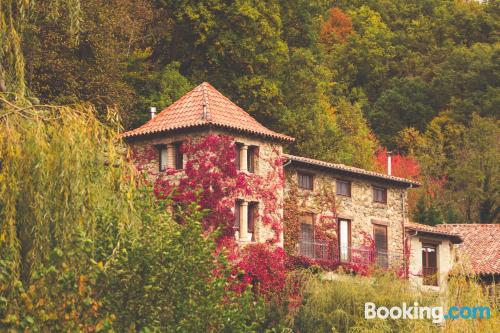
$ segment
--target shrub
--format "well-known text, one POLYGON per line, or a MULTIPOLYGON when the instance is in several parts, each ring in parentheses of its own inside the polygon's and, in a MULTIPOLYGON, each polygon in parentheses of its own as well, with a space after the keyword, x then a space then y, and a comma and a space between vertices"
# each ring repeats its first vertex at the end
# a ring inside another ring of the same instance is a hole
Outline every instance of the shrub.
MULTIPOLYGON (((202 229, 202 216, 194 203, 190 207, 183 224, 174 223, 162 205, 157 205, 156 210, 151 210, 152 203, 144 206, 142 223, 134 230, 124 237, 122 247, 109 262, 110 267, 106 273, 103 288, 106 309, 117 316, 114 327, 121 331, 131 330, 136 331, 147 329, 164 332, 242 332, 254 330, 258 327, 257 323, 263 315, 262 303, 246 288, 240 293, 234 292, 229 278, 230 268, 223 254, 213 256, 216 251, 215 234, 204 235, 202 229)), ((151 201, 153 197, 149 191, 142 196, 144 201, 151 201)))
POLYGON ((251 244, 245 247, 242 251, 240 260, 236 267, 242 271, 243 275, 240 279, 245 283, 250 283, 257 294, 267 296, 281 292, 285 285, 286 273, 286 268, 285 263, 287 255, 285 251, 280 247, 273 247, 263 242, 258 244, 251 244))

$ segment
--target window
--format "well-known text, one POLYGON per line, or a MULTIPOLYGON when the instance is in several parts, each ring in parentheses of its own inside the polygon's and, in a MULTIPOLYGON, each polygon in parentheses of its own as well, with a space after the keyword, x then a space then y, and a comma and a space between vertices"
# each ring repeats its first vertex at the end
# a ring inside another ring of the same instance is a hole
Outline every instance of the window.
POLYGON ((422 265, 423 285, 429 285, 436 286, 438 285, 437 270, 437 249, 436 245, 430 244, 422 244, 422 265))
POLYGON ((167 168, 167 147, 165 146, 160 146, 158 147, 159 151, 159 171, 165 171, 167 168))
POLYGON ((351 257, 351 224, 349 220, 344 219, 340 219, 339 222, 339 227, 338 225, 339 230, 338 235, 339 235, 340 259, 341 262, 349 262, 351 257))
POLYGON ((374 225, 374 237, 376 253, 376 262, 377 266, 384 268, 388 268, 388 243, 387 230, 387 226, 381 225, 374 225))
POLYGON ((313 177, 312 175, 299 172, 298 175, 298 184, 299 188, 311 190, 313 189, 313 177))
POLYGON ((255 168, 257 151, 257 147, 253 146, 249 146, 247 152, 247 170, 249 173, 253 173, 255 172, 255 168))
POLYGON ((242 144, 240 143, 236 143, 235 146, 235 165, 237 170, 240 170, 241 168, 241 152, 242 144))
POLYGON ((373 187, 373 201, 376 202, 383 203, 387 203, 387 189, 378 187, 373 187))
POLYGON ((174 143, 174 150, 175 164, 175 168, 178 170, 183 169, 183 154, 181 151, 182 142, 178 142, 174 143))
POLYGON ((241 209, 240 204, 241 206, 241 200, 236 200, 235 203, 235 214, 234 212, 235 217, 233 229, 236 231, 237 230, 239 230, 240 226, 240 213, 241 209))
POLYGON ((299 251, 300 255, 307 257, 314 258, 314 235, 313 222, 314 218, 313 214, 305 214, 300 216, 299 217, 300 228, 299 251))
POLYGON ((257 217, 258 215, 258 203, 256 202, 250 202, 248 206, 248 233, 252 234, 252 239, 250 240, 254 241, 255 240, 254 231, 255 226, 257 217))
POLYGON ((336 182, 336 193, 339 195, 351 197, 351 182, 338 180, 336 182))
POLYGON ((313 229, 313 225, 311 224, 305 223, 301 223, 300 226, 300 235, 299 252, 301 256, 312 258, 314 257, 314 244, 313 229))

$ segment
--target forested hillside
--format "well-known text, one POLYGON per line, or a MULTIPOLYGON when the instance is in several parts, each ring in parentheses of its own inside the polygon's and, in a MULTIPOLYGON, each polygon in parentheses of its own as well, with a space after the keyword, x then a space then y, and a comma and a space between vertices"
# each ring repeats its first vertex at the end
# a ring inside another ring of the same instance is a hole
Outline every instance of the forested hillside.
POLYGON ((422 223, 499 222, 499 160, 500 48, 499 44, 500 4, 495 0, 486 4, 462 0, 354 0, 224 1, 70 0, 24 1, 0 0, 0 91, 14 99, 26 98, 30 104, 91 102, 103 116, 108 106, 119 108, 125 128, 133 127, 146 121, 148 106, 165 107, 200 82, 207 81, 270 128, 294 136, 298 141, 288 149, 291 153, 373 169, 380 167, 374 155, 381 146, 401 153, 400 163, 414 163, 424 187, 413 198, 414 218, 422 223))

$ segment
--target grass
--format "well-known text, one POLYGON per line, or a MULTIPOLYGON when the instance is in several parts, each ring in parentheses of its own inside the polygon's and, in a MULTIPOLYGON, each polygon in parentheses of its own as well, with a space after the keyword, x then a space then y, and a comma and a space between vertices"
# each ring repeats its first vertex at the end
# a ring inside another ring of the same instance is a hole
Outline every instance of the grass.
POLYGON ((489 299, 481 293, 481 286, 474 281, 463 276, 452 277, 449 282, 449 288, 442 294, 417 290, 410 285, 408 281, 399 279, 390 273, 377 273, 370 277, 341 276, 334 279, 325 279, 318 275, 309 279, 304 286, 303 303, 292 320, 293 332, 426 332, 498 332, 500 321, 494 304, 489 303, 489 299), (417 302, 422 306, 443 306, 446 312, 449 306, 474 306, 485 305, 491 308, 491 318, 479 320, 469 319, 446 320, 443 324, 435 324, 429 319, 422 320, 386 319, 365 319, 364 312, 365 302, 372 302, 379 306, 391 307, 400 306, 404 303, 411 305, 417 302))

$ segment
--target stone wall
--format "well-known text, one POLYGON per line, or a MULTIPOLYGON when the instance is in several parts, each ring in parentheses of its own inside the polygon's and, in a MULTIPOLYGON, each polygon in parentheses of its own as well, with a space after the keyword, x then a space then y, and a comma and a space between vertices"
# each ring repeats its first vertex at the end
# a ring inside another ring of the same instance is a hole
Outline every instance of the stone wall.
MULTIPOLYGON (((145 172, 149 180, 153 181, 159 176, 165 177, 166 173, 159 170, 159 154, 158 145, 165 145, 180 141, 184 141, 190 138, 204 137, 210 134, 218 134, 227 135, 233 137, 235 142, 250 146, 254 146, 258 147, 258 157, 255 164, 255 170, 254 174, 265 178, 270 173, 277 173, 276 166, 271 162, 281 158, 282 152, 282 146, 280 143, 253 136, 232 132, 210 129, 212 130, 199 130, 174 134, 168 133, 154 137, 131 140, 127 141, 132 151, 132 156, 138 169, 145 172)), ((262 218, 265 206, 264 200, 250 196, 246 196, 239 198, 234 198, 243 200, 247 202, 258 202, 258 216, 254 228, 254 242, 264 242, 274 237, 274 232, 269 225, 264 225, 262 218)), ((282 203, 283 199, 283 184, 277 191, 279 202, 274 213, 281 222, 283 215, 282 203)), ((237 240, 240 244, 247 244, 251 240, 240 239, 236 234, 237 240)), ((278 245, 283 245, 283 233, 280 232, 278 245)), ((170 177, 178 177, 182 175, 167 176, 170 177)))
POLYGON ((390 185, 383 181, 367 180, 359 177, 337 174, 333 171, 320 170, 316 168, 300 167, 286 167, 287 181, 285 195, 290 195, 292 186, 297 188, 297 170, 313 175, 313 190, 298 189, 298 194, 300 198, 300 210, 305 213, 314 213, 316 222, 319 222, 319 215, 336 215, 340 219, 347 219, 351 221, 351 242, 353 248, 363 246, 362 231, 373 237, 373 229, 375 224, 387 226, 388 251, 391 265, 400 266, 403 259, 403 221, 408 219, 406 206, 407 192, 406 188, 390 185), (314 192, 320 191, 326 187, 330 188, 335 197, 336 212, 326 211, 324 206, 319 206, 314 197, 314 192), (351 197, 336 195, 336 179, 351 182, 351 197), (387 204, 373 202, 373 186, 387 188, 387 204))

